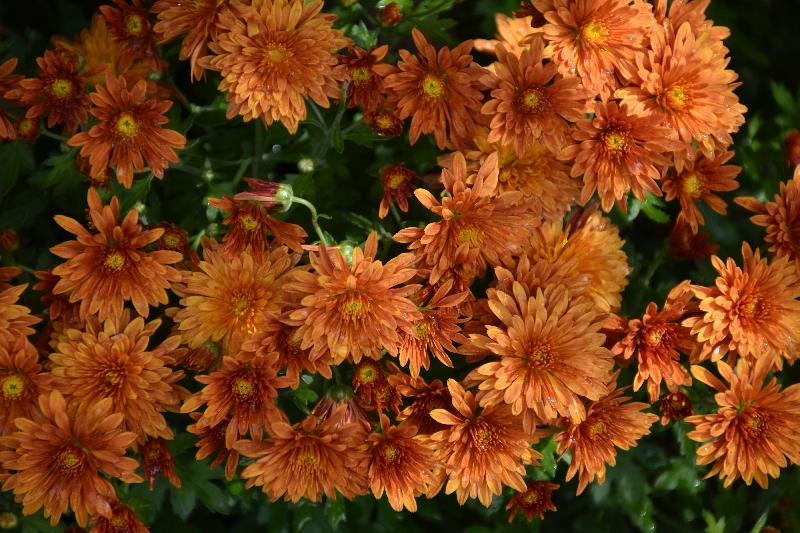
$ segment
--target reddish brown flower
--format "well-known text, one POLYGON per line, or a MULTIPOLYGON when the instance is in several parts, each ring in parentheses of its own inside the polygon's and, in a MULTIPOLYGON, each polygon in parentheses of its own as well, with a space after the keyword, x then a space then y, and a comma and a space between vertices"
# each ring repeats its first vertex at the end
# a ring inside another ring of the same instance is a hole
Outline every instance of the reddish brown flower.
POLYGON ((163 229, 142 230, 137 211, 133 209, 128 212, 123 221, 119 222, 119 200, 113 196, 109 205, 103 205, 99 195, 95 189, 89 189, 87 199, 91 222, 98 233, 92 233, 74 219, 57 214, 55 220, 61 227, 77 236, 77 240, 70 240, 50 248, 53 254, 67 260, 54 268, 52 272, 61 278, 53 289, 53 294, 68 294, 70 303, 80 302, 79 315, 84 321, 89 315, 97 314, 100 321, 121 317, 124 303, 129 300, 141 316, 148 317, 150 307, 169 302, 166 290, 172 282, 180 280, 180 274, 169 265, 182 260, 182 254, 166 250, 144 251, 145 247, 157 241, 163 233, 163 229))
POLYGON ((713 192, 735 190, 740 186, 735 179, 742 168, 737 166, 724 164, 733 157, 734 153, 721 151, 712 158, 707 158, 703 155, 692 161, 688 161, 680 173, 672 167, 662 179, 662 186, 667 202, 678 198, 681 208, 681 216, 690 224, 693 233, 697 233, 699 225, 704 224, 704 218, 697 205, 701 201, 705 203, 713 210, 723 215, 727 214, 727 203, 713 192))
POLYGON ((617 87, 617 76, 629 80, 634 72, 634 58, 636 53, 644 50, 648 33, 655 22, 651 6, 644 2, 633 2, 629 0, 585 0, 578 2, 567 0, 532 0, 533 6, 544 15, 547 22, 540 30, 552 51, 552 59, 564 77, 579 76, 585 87, 605 98, 617 87))
POLYGON ((371 433, 368 438, 368 473, 371 490, 376 499, 381 499, 385 490, 387 499, 394 510, 400 513, 404 508, 413 513, 417 511, 416 498, 426 492, 435 479, 435 471, 438 467, 430 442, 417 436, 417 428, 409 425, 391 426, 387 417, 381 414, 381 433, 371 433))
POLYGON ((300 121, 307 117, 306 99, 310 98, 317 105, 328 108, 330 98, 339 97, 339 82, 347 76, 346 68, 338 64, 335 52, 351 43, 339 30, 331 28, 336 15, 320 13, 324 3, 319 0, 306 3, 302 0, 256 0, 252 6, 238 1, 220 14, 218 21, 218 38, 208 44, 214 55, 200 60, 200 66, 220 72, 223 78, 218 88, 227 94, 228 105, 227 118, 242 115, 245 121, 261 118, 267 126, 278 120, 292 133, 296 132, 300 121))
POLYGON ((318 421, 323 422, 336 415, 336 429, 342 429, 347 430, 349 425, 353 424, 365 433, 371 433, 373 424, 365 410, 361 407, 356 399, 352 388, 345 385, 333 385, 323 396, 314 407, 311 414, 316 417, 318 421), (340 415, 339 410, 344 410, 340 415))
POLYGON ((254 255, 265 252, 269 249, 267 236, 271 234, 275 242, 286 245, 294 250, 303 251, 302 245, 307 236, 306 231, 298 225, 282 221, 272 216, 269 209, 263 202, 244 200, 224 196, 220 198, 209 198, 208 204, 223 211, 228 215, 222 222, 230 228, 224 237, 220 251, 224 254, 232 257, 246 251, 254 255))
POLYGON ((537 40, 528 50, 523 51, 519 57, 511 53, 501 44, 496 49, 498 60, 494 65, 495 76, 490 77, 491 97, 483 106, 481 112, 492 117, 487 141, 505 144, 514 144, 518 153, 522 153, 526 147, 541 141, 553 152, 558 152, 567 142, 569 135, 569 123, 581 119, 589 93, 582 87, 579 78, 561 78, 554 80, 557 66, 553 63, 543 63, 544 50, 541 40, 537 40))
POLYGON ((111 514, 108 518, 101 515, 92 517, 92 533, 148 533, 149 529, 142 524, 133 510, 117 501, 111 503, 111 514))
POLYGON ((12 343, 0 342, 0 436, 10 435, 14 430, 14 420, 19 417, 33 419, 39 415, 37 400, 40 394, 48 392, 52 387, 51 376, 43 371, 42 365, 38 361, 37 351, 23 338, 19 338, 12 343))
POLYGON ((483 276, 488 265, 494 266, 513 263, 513 256, 521 253, 532 229, 540 223, 539 219, 532 216, 533 203, 523 199, 522 194, 518 192, 497 193, 498 177, 498 158, 496 154, 490 155, 481 166, 474 178, 468 175, 465 158, 460 152, 455 154, 451 167, 443 169, 441 176, 447 194, 438 200, 426 189, 415 189, 415 197, 428 209, 442 219, 423 228, 405 228, 393 236, 396 241, 409 244, 408 248, 420 257, 424 266, 431 269, 429 282, 435 285, 451 267, 458 267, 468 277, 483 276), (473 186, 466 185, 471 178, 473 186))
POLYGON ((92 115, 100 121, 87 132, 79 132, 68 141, 69 146, 81 146, 81 155, 88 157, 91 165, 91 176, 100 176, 110 165, 114 167, 117 179, 127 189, 132 185, 134 169, 139 172, 143 171, 146 164, 154 176, 162 178, 169 163, 175 163, 179 160, 174 150, 185 147, 186 140, 184 136, 173 130, 159 127, 170 121, 164 114, 172 105, 171 101, 146 96, 147 81, 139 80, 129 91, 126 79, 108 75, 104 86, 98 86, 97 91, 90 96, 95 107, 91 110, 92 115))
POLYGON ((770 244, 769 251, 781 258, 787 256, 800 266, 800 179, 795 179, 780 184, 780 193, 774 196, 774 202, 762 202, 752 197, 740 197, 735 199, 736 203, 755 213, 750 219, 755 225, 766 227, 765 241, 770 244))
POLYGON ((392 26, 396 25, 401 21, 403 17, 400 11, 399 6, 396 2, 390 2, 380 9, 379 13, 379 17, 382 23, 387 26, 392 26))
POLYGON ((657 305, 653 302, 649 303, 641 320, 635 319, 628 322, 626 336, 612 348, 612 352, 630 360, 635 354, 637 359, 637 372, 633 384, 633 390, 637 391, 646 382, 651 403, 660 397, 660 388, 662 379, 670 392, 676 391, 679 385, 691 386, 691 378, 686 368, 680 364, 680 354, 693 355, 697 348, 696 344, 688 329, 681 325, 680 321, 685 317, 693 296, 687 281, 672 289, 668 295, 662 311, 658 311, 657 305))
POLYGON ((80 304, 69 303, 69 296, 64 294, 54 295, 52 290, 61 278, 53 274, 51 269, 47 271, 36 271, 34 274, 39 281, 33 286, 33 290, 43 293, 40 300, 42 304, 48 307, 48 315, 51 321, 61 321, 66 325, 72 327, 80 327, 83 323, 79 315, 80 304))
MULTIPOLYGON (((201 426, 196 423, 187 426, 187 432, 198 435, 199 439, 195 445, 199 448, 195 456, 198 461, 203 460, 213 454, 217 453, 216 457, 211 461, 210 468, 214 469, 225 460, 225 468, 224 470, 226 479, 230 481, 234 478, 239 459, 239 452, 231 448, 228 448, 225 443, 226 439, 227 429, 230 425, 230 418, 225 418, 215 426, 211 427, 206 425, 201 426)), ((203 415, 195 412, 190 414, 193 420, 199 420, 203 415)))
POLYGON ((527 490, 523 479, 526 464, 535 464, 542 456, 530 447, 537 439, 522 430, 519 418, 512 415, 509 406, 504 404, 479 409, 473 392, 466 391, 456 380, 448 379, 448 388, 451 394, 454 410, 436 409, 431 412, 431 417, 448 427, 430 436, 438 459, 443 463, 448 480, 445 489, 446 494, 456 493, 459 504, 463 505, 467 498, 477 498, 486 507, 490 506, 493 496, 501 494, 505 485, 520 491, 527 490))
POLYGON ((51 367, 56 387, 64 394, 71 405, 81 410, 87 410, 100 399, 111 398, 114 412, 122 414, 124 418, 121 427, 136 434, 140 443, 150 437, 173 438, 173 434, 163 415, 164 410, 177 410, 180 399, 172 384, 183 378, 183 372, 175 372, 165 363, 164 355, 178 345, 179 337, 172 337, 152 349, 148 349, 150 339, 161 324, 160 319, 145 323, 141 316, 131 321, 129 312, 125 311, 121 318, 100 323, 94 319, 87 320, 84 330, 66 329, 50 357, 51 367))
POLYGON ((668 239, 668 250, 670 255, 674 258, 679 260, 696 259, 702 259, 716 253, 719 248, 719 244, 710 241, 710 235, 705 232, 693 232, 691 226, 680 214, 676 219, 668 239))
POLYGON ((247 488, 259 485, 272 502, 282 498, 286 501, 298 502, 302 497, 317 503, 323 495, 335 500, 339 494, 348 499, 367 493, 368 484, 367 475, 362 466, 366 459, 363 442, 367 436, 355 425, 342 430, 336 427, 339 418, 345 411, 341 410, 320 424, 313 415, 308 417, 301 423, 291 427, 286 421, 274 421, 269 440, 263 441, 240 440, 235 445, 240 454, 257 459, 245 468, 241 474, 247 488))
POLYGON ((229 0, 202 0, 191 2, 183 0, 157 0, 150 8, 151 13, 156 14, 158 21, 153 28, 158 43, 163 44, 183 35, 179 57, 181 61, 190 60, 191 80, 200 80, 204 75, 204 70, 198 63, 198 59, 208 54, 208 42, 217 38, 218 31, 216 22, 219 14, 229 0))
MULTIPOLYGON (((11 93, 12 98, 16 96, 16 88, 18 84, 25 77, 12 74, 18 63, 18 58, 11 58, 0 65, 0 102, 3 102, 2 98, 8 98, 7 93, 11 93)), ((4 107, 0 106, 0 140, 13 140, 16 136, 15 129, 11 120, 12 116, 8 113, 4 107)))
POLYGON ((17 250, 19 246, 19 234, 15 229, 11 228, 12 229, 8 229, 0 231, 0 249, 7 251, 12 252, 17 250))
POLYGON ((164 441, 156 438, 149 438, 141 447, 139 451, 142 459, 142 464, 145 476, 149 484, 150 491, 154 490, 156 478, 161 475, 165 477, 174 487, 181 488, 182 484, 180 479, 174 469, 174 462, 171 454, 164 441))
POLYGON ((703 345, 699 360, 710 358, 715 362, 730 352, 732 357, 736 356, 772 359, 772 355, 782 355, 788 358, 794 358, 800 342, 800 284, 797 270, 788 257, 776 258, 769 262, 766 258, 762 259, 757 249, 754 253, 746 242, 742 244, 743 268, 738 267, 731 257, 724 263, 715 255, 710 261, 719 274, 712 287, 692 286, 695 297, 700 300, 699 307, 701 314, 688 318, 683 322, 703 345))
POLYGON ((79 125, 88 121, 89 97, 85 92, 84 87, 86 80, 79 72, 77 58, 71 54, 47 50, 42 57, 37 58, 38 77, 21 80, 18 84, 18 88, 11 93, 18 93, 18 101, 27 107, 26 118, 35 119, 47 113, 47 127, 51 128, 58 124, 64 124, 65 134, 70 135, 75 132, 79 125))
POLYGON ((31 119, 24 117, 20 117, 16 122, 14 126, 17 137, 26 141, 32 144, 38 139, 40 132, 40 122, 39 118, 31 119))
POLYGON ((786 135, 784 142, 784 147, 786 156, 787 166, 794 166, 794 172, 793 176, 795 180, 800 180, 800 132, 793 130, 786 135))
POLYGON ((159 71, 163 68, 163 63, 158 56, 156 45, 156 36, 148 12, 142 5, 141 0, 131 0, 131 4, 125 0, 112 0, 117 7, 106 5, 100 6, 100 11, 105 20, 109 33, 115 42, 119 45, 122 56, 121 63, 146 63, 152 70, 159 71))
POLYGON ((686 421, 694 425, 696 429, 688 433, 688 437, 703 444, 697 450, 697 465, 712 464, 711 468, 705 477, 719 476, 726 488, 740 477, 749 486, 754 479, 758 485, 766 490, 769 477, 779 478, 780 468, 787 468, 788 460, 795 464, 800 463, 800 427, 796 422, 800 416, 800 384, 794 384, 782 390, 774 377, 765 384, 767 374, 772 364, 769 357, 762 357, 752 365, 742 358, 738 362, 735 370, 721 360, 716 365, 727 385, 714 376, 711 372, 699 366, 691 367, 694 377, 716 390, 715 399, 719 407, 716 413, 688 417, 686 421))
POLYGON ((400 50, 400 60, 397 66, 383 65, 376 67, 382 76, 391 102, 397 106, 399 119, 412 116, 408 139, 413 146, 422 134, 433 134, 438 147, 444 150, 448 139, 456 147, 460 147, 470 136, 480 111, 484 75, 480 66, 474 62, 469 52, 472 48, 472 41, 465 41, 451 51, 447 46, 437 52, 420 31, 414 28, 411 34, 420 55, 414 55, 406 50, 400 50))
POLYGON ((375 67, 386 55, 388 51, 388 46, 384 45, 377 48, 373 48, 368 52, 361 48, 353 46, 348 47, 348 55, 339 55, 339 61, 346 66, 349 79, 349 83, 347 91, 348 107, 361 106, 365 116, 371 116, 375 114, 380 106, 385 92, 383 78, 375 67))
POLYGON ((274 401, 277 396, 277 388, 284 386, 283 379, 277 376, 276 357, 272 356, 258 355, 245 362, 229 357, 223 357, 221 369, 206 376, 199 376, 194 379, 205 385, 202 390, 187 400, 181 408, 181 412, 186 413, 194 411, 207 404, 202 416, 197 420, 196 428, 215 427, 226 420, 225 446, 231 449, 238 438, 249 433, 255 439, 260 439, 263 433, 271 431, 272 421, 277 415, 278 409, 274 401))
POLYGON ((383 188, 383 194, 379 208, 379 218, 385 218, 388 214, 390 207, 395 201, 398 207, 403 213, 408 212, 408 199, 413 193, 412 181, 417 178, 417 174, 412 170, 405 168, 404 163, 392 165, 388 165, 381 168, 380 173, 380 178, 383 188))
POLYGON ((506 509, 510 510, 508 522, 512 522, 518 513, 522 513, 528 521, 532 520, 534 516, 538 516, 540 520, 544 519, 544 513, 548 511, 556 511, 557 509, 551 499, 552 492, 560 487, 560 485, 544 481, 526 480, 526 490, 522 492, 517 492, 511 497, 506 505, 506 509))
POLYGON ((359 405, 366 410, 374 410, 381 412, 391 409, 397 413, 401 402, 400 395, 387 379, 381 367, 376 361, 365 359, 356 365, 353 378, 353 384, 356 398, 359 405))
POLYGON ((618 389, 588 406, 586 419, 578 424, 568 423, 564 431, 553 437, 558 444, 557 453, 562 454, 568 450, 572 451, 572 459, 565 478, 569 482, 577 473, 579 477, 577 495, 581 494, 589 483, 596 478, 599 484, 605 483, 606 465, 614 466, 616 462, 617 448, 627 450, 635 445, 642 436, 649 434, 649 428, 658 419, 657 415, 642 412, 649 404, 628 401, 630 397, 622 396, 624 389, 618 389))
POLYGON ((386 137, 395 137, 402 134, 404 129, 403 120, 398 117, 396 110, 385 107, 371 116, 365 116, 365 122, 371 125, 372 130, 375 135, 386 137))
POLYGON ((670 421, 683 419, 693 414, 691 403, 687 395, 681 390, 667 393, 660 399, 660 409, 662 414, 661 421, 661 425, 667 425, 670 421))
POLYGON ((134 459, 125 457, 125 450, 136 438, 135 434, 119 430, 124 415, 112 412, 112 401, 108 398, 97 402, 89 409, 77 415, 67 411, 66 403, 60 393, 55 390, 38 398, 41 416, 36 419, 18 418, 15 423, 17 431, 11 435, 0 438, 0 459, 4 468, 14 471, 2 484, 5 491, 13 490, 17 500, 24 503, 23 514, 30 515, 44 507, 44 515, 54 527, 68 508, 72 510, 79 525, 85 527, 88 522, 88 514, 112 517, 112 504, 116 499, 114 487, 100 472, 127 483, 137 483, 143 480, 133 472, 138 466, 134 459))
POLYGON ((314 272, 299 270, 294 272, 291 290, 303 296, 301 307, 290 314, 292 324, 298 326, 298 335, 302 336, 301 350, 311 348, 311 359, 319 359, 329 351, 336 365, 349 357, 356 363, 364 356, 380 360, 382 348, 395 355, 400 342, 400 331, 413 332, 411 322, 420 317, 415 305, 407 298, 419 287, 415 285, 399 286, 412 278, 416 272, 412 265, 416 259, 412 254, 400 254, 384 264, 374 259, 377 252, 377 236, 374 232, 369 235, 363 250, 356 246, 349 264, 339 249, 321 246, 318 254, 310 253, 308 257, 314 272))
POLYGON ((412 378, 405 374, 401 373, 397 367, 393 367, 393 371, 388 377, 389 382, 395 387, 402 396, 415 398, 413 402, 397 415, 397 420, 409 425, 417 426, 419 434, 429 435, 447 427, 435 420, 430 413, 435 409, 453 410, 449 389, 439 379, 435 379, 429 384, 421 377, 412 378))
POLYGON ((594 119, 582 119, 576 122, 572 138, 577 142, 561 151, 560 157, 574 160, 571 172, 572 177, 583 176, 584 185, 581 195, 581 202, 586 204, 596 190, 605 212, 610 211, 615 201, 623 202, 626 194, 631 190, 637 199, 644 200, 646 191, 658 197, 662 194, 656 182, 661 176, 661 170, 671 163, 665 153, 678 148, 680 143, 671 139, 671 130, 659 125, 658 119, 634 116, 624 107, 620 107, 614 102, 595 102, 594 119))

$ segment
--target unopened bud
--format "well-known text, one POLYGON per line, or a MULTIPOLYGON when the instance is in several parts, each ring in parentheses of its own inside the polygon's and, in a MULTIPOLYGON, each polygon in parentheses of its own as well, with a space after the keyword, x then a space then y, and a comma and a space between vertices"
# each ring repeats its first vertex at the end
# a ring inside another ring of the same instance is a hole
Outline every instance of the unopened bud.
POLYGON ((388 4, 381 10, 379 15, 382 23, 387 26, 393 26, 397 24, 401 21, 403 17, 401 13, 398 4, 395 2, 391 2, 393 3, 388 4))

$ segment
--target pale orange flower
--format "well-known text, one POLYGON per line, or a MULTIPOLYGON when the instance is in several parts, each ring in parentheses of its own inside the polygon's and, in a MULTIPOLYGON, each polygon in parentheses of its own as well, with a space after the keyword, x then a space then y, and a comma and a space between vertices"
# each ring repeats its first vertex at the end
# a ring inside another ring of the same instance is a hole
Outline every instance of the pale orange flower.
POLYGON ((19 341, 28 342, 27 338, 36 332, 31 326, 41 322, 40 318, 32 315, 29 308, 18 303, 21 296, 27 287, 27 284, 11 286, 0 291, 0 345, 10 349, 19 341))
POLYGON ((736 203, 756 214, 749 219, 755 224, 766 228, 765 242, 770 244, 769 251, 779 257, 789 256, 800 267, 800 180, 795 179, 780 184, 780 191, 771 202, 762 202, 752 197, 740 197, 735 199, 736 203))
POLYGON ((495 39, 474 39, 474 47, 477 51, 488 54, 495 54, 496 46, 501 43, 508 52, 518 57, 522 54, 523 51, 529 48, 525 43, 526 39, 532 32, 532 17, 528 16, 518 17, 509 17, 502 13, 496 13, 494 17, 497 33, 495 39))
POLYGON ((686 421, 696 427, 687 436, 703 444, 697 449, 697 465, 713 465, 705 477, 719 476, 726 488, 740 477, 749 486, 754 479, 761 488, 767 489, 769 477, 779 478, 780 469, 788 466, 788 462, 800 464, 800 427, 797 423, 800 413, 800 384, 794 384, 782 390, 774 377, 766 383, 767 374, 772 364, 769 357, 762 357, 753 364, 743 359, 739 360, 735 370, 721 360, 716 365, 727 385, 703 367, 692 366, 693 376, 717 391, 714 397, 719 408, 716 413, 688 417, 686 421))

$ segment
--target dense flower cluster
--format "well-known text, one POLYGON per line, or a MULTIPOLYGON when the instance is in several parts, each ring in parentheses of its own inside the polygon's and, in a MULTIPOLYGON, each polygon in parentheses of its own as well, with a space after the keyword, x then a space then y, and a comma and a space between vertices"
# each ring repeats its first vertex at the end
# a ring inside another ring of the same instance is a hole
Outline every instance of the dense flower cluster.
MULTIPOLYGON (((53 525, 71 511, 79 526, 105 531, 144 529, 118 486, 164 476, 176 487, 182 486, 167 443, 178 433, 195 435, 198 461, 215 454, 212 467, 225 462, 225 477, 261 489, 271 502, 385 496, 393 509, 416 511, 418 498, 454 493, 459 505, 472 498, 487 507, 506 494, 510 516, 544 517, 561 485, 529 475, 543 458, 540 441, 552 442, 558 457, 570 456, 563 485, 576 476, 578 495, 651 431, 660 406, 663 424, 686 417, 689 438, 702 443, 696 460, 729 485, 738 478, 764 486, 790 463, 800 463, 800 385, 780 386, 776 376, 800 351, 800 190, 797 180, 782 184, 774 201, 737 198, 765 231, 770 256, 742 244, 742 260, 710 258, 717 278, 707 287, 683 281, 636 317, 622 317, 622 295, 632 269, 611 212, 665 197, 680 209, 669 245, 709 256, 701 205, 724 215, 728 204, 717 194, 738 188, 730 138, 745 121, 723 39, 728 33, 704 18, 704 2, 605 0, 535 0, 524 2, 518 19, 498 17, 498 38, 438 48, 416 27, 410 34, 417 51, 356 47, 318 0, 112 1, 75 41, 60 40, 38 60, 36 78, 15 76, 16 60, 0 64, 0 96, 49 128, 60 124, 93 181, 86 195, 86 222, 58 214, 54 222, 73 236, 50 248, 59 264, 37 274, 44 310, 40 317, 20 302, 27 285, 10 282, 17 270, 0 269, 0 478, 28 515, 42 509, 53 525), (308 202, 284 185, 244 177, 251 190, 235 192, 243 173, 208 207, 225 213, 216 238, 193 238, 173 223, 146 220, 109 191, 109 175, 128 189, 177 165, 188 131, 171 108, 175 88, 159 80, 165 65, 160 46, 179 37, 192 82, 214 79, 227 104, 227 117, 281 124, 293 135, 311 114, 339 100, 340 112, 359 107, 362 122, 383 136, 398 135, 408 121, 411 146, 432 135, 442 169, 418 176, 411 159, 381 168, 382 199, 374 214, 397 219, 394 236, 378 225, 361 243, 334 246, 311 205, 316 239, 278 213, 308 202), (695 378, 715 390, 716 412, 694 415, 686 393, 695 378), (314 382, 326 392, 313 409, 298 410, 291 401, 314 382), (473 46, 497 59, 483 66, 472 56, 473 46), (427 218, 421 224, 400 219, 414 209, 427 218), (647 398, 632 399, 644 385, 647 398)), ((27 138, 0 106, 0 139, 27 138)))

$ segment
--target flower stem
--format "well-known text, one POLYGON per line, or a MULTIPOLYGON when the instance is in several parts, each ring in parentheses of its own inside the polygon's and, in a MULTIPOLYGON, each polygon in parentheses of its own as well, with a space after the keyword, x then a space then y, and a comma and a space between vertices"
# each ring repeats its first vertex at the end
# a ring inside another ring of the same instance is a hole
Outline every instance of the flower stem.
POLYGON ((265 128, 263 122, 260 120, 256 120, 254 143, 254 153, 252 161, 253 177, 260 178, 260 165, 263 155, 264 138, 265 128))
POLYGON ((326 238, 318 222, 318 214, 316 209, 314 205, 308 201, 302 198, 295 196, 292 201, 301 204, 308 208, 311 213, 311 222, 319 238, 320 242, 323 246, 329 246, 326 238))
POLYGON ((59 141, 66 143, 69 139, 66 137, 52 132, 47 130, 41 130, 41 135, 52 138, 59 141))

